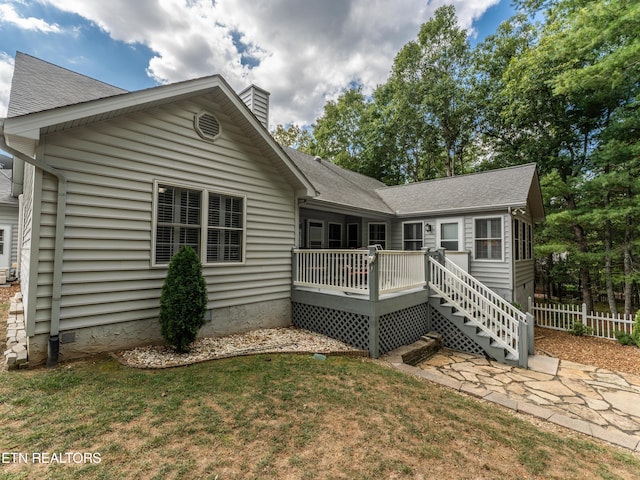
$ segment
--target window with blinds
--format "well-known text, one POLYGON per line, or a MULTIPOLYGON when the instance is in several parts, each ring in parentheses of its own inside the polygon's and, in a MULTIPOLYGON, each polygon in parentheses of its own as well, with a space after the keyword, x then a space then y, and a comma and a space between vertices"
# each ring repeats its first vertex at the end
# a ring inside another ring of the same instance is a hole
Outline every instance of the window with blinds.
POLYGON ((495 218, 484 218, 475 220, 475 259, 502 260, 502 220, 499 216, 495 218))
POLYGON ((191 246, 206 263, 241 262, 243 258, 244 233, 245 229, 244 198, 218 194, 204 190, 184 188, 158 183, 156 195, 155 264, 161 265, 168 264, 172 256, 183 246, 191 246))
POLYGON ((242 257, 243 225, 243 202, 241 198, 218 195, 210 193, 208 207, 207 259, 207 263, 224 262, 236 262, 241 261, 242 257))

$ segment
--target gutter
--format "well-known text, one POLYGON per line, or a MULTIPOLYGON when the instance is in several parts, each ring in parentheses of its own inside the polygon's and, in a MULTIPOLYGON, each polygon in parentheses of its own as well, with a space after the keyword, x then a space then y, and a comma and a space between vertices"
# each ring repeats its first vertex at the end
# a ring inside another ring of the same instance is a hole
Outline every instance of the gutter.
POLYGON ((40 169, 56 177, 58 181, 54 253, 51 314, 50 325, 50 334, 48 343, 47 368, 57 365, 59 358, 59 347, 60 343, 59 336, 61 301, 62 274, 64 243, 64 231, 66 212, 67 179, 62 172, 42 161, 31 157, 7 145, 4 130, 6 118, 0 118, 0 147, 15 157, 40 169))

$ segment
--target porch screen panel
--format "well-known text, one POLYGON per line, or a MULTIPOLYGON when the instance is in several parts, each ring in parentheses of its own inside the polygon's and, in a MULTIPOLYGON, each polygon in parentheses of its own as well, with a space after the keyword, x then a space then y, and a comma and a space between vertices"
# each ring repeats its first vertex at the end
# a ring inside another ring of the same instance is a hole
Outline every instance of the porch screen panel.
POLYGON ((373 245, 378 244, 383 248, 381 249, 386 249, 386 224, 380 223, 369 223, 369 245, 373 245))
POLYGON ((342 224, 333 223, 329 223, 328 233, 329 235, 329 248, 334 249, 338 249, 342 248, 342 224))
POLYGON ((412 223, 405 223, 403 226, 403 246, 404 250, 415 251, 420 250, 423 246, 423 224, 420 222, 416 222, 412 223))
POLYGON ((360 244, 359 225, 355 223, 352 223, 347 225, 347 248, 359 248, 360 244))

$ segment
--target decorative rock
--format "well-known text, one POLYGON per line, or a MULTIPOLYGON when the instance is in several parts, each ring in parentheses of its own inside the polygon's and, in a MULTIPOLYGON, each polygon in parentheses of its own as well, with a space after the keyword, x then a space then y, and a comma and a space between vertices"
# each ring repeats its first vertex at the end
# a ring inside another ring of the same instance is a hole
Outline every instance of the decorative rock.
POLYGON ((26 363, 27 361, 27 353, 26 349, 20 351, 16 353, 16 364, 21 365, 26 363))
POLYGON ((397 356, 401 357, 403 363, 414 366, 426 360, 438 351, 442 346, 442 340, 440 336, 431 332, 419 340, 409 345, 400 347, 387 354, 389 356, 397 356))
POLYGON ((21 301, 21 295, 18 292, 11 301, 8 318, 7 317, 6 344, 8 349, 5 353, 5 363, 9 369, 20 368, 27 368, 28 362, 27 337, 25 327, 23 305, 21 301))
POLYGON ((14 365, 16 364, 17 358, 17 354, 10 352, 9 354, 5 353, 6 364, 9 366, 14 365))

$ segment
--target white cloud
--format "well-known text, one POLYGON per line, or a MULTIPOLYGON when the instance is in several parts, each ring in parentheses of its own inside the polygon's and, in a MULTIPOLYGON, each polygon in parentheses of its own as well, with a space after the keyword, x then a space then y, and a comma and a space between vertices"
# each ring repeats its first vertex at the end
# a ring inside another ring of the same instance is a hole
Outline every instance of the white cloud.
POLYGON ((60 27, 56 24, 47 23, 45 20, 33 17, 23 17, 17 12, 11 4, 5 3, 0 4, 0 23, 6 23, 11 24, 25 30, 29 30, 38 31, 44 33, 60 33, 61 31, 60 27))
POLYGON ((271 124, 294 122, 302 125, 312 123, 322 112, 323 105, 353 83, 362 84, 367 93, 386 80, 396 54, 403 45, 416 37, 420 26, 442 4, 454 2, 461 26, 467 28, 488 8, 500 0, 396 0, 327 0, 321 1, 277 0, 129 0, 41 0, 58 9, 77 14, 92 22, 116 40, 132 44, 141 43, 156 53, 150 60, 147 70, 149 76, 163 83, 219 73, 238 91, 253 82, 271 92, 271 124), (248 58, 258 66, 251 67, 242 62, 248 58))
POLYGON ((14 65, 14 59, 5 53, 0 51, 0 117, 6 117, 8 105, 8 102, 14 65))

